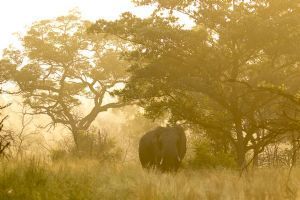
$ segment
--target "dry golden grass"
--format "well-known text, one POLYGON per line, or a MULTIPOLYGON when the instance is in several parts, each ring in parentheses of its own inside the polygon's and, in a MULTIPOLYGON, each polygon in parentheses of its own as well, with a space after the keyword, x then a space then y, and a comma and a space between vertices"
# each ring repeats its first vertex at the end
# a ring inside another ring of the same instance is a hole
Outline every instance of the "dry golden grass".
POLYGON ((163 174, 156 172, 149 172, 142 170, 138 164, 100 164, 96 161, 86 160, 69 161, 52 163, 42 162, 35 160, 30 161, 16 162, 2 162, 0 169, 0 200, 7 200, 79 200, 118 199, 137 199, 146 200, 175 199, 182 200, 186 199, 190 200, 197 199, 216 199, 229 200, 236 199, 240 200, 247 199, 297 199, 298 192, 300 188, 300 169, 294 169, 289 182, 289 192, 286 186, 288 169, 261 169, 254 172, 249 172, 240 178, 239 172, 224 170, 198 170, 184 169, 176 174, 163 174))

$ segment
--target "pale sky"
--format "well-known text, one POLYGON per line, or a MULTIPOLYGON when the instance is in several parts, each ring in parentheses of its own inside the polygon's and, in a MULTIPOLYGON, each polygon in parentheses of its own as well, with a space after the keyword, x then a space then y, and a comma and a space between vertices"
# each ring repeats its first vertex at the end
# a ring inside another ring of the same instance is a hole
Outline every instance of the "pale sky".
POLYGON ((43 19, 54 18, 58 16, 65 15, 72 9, 77 8, 81 13, 83 18, 94 21, 100 18, 110 19, 112 20, 117 18, 122 12, 131 11, 142 17, 149 15, 151 13, 151 9, 147 8, 135 8, 133 4, 128 0, 0 0, 0 52, 10 44, 17 40, 13 33, 22 32, 34 22, 43 19))

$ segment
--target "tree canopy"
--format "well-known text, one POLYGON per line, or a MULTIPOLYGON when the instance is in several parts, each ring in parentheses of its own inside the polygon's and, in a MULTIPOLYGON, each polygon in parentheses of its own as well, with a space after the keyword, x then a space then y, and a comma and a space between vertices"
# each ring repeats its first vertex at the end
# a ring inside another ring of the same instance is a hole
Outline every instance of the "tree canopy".
POLYGON ((130 71, 132 75, 126 87, 120 93, 124 100, 139 100, 139 104, 144 107, 148 116, 153 118, 168 113, 171 121, 179 121, 187 124, 200 126, 211 139, 226 141, 236 155, 236 161, 241 168, 246 165, 246 155, 251 149, 256 156, 269 143, 291 132, 299 130, 299 89, 300 78, 299 74, 300 66, 300 10, 299 1, 265 0, 236 1, 222 0, 218 1, 178 0, 135 0, 136 5, 153 5, 157 8, 149 18, 142 19, 130 13, 124 13, 119 20, 113 21, 98 20, 89 30, 94 33, 103 33, 115 36, 132 45, 124 54, 131 63, 130 71), (190 29, 184 26, 179 22, 182 15, 187 16, 194 25, 190 29))
POLYGON ((117 108, 125 105, 117 100, 107 101, 113 98, 109 95, 119 84, 124 82, 129 77, 125 70, 127 63, 121 60, 120 55, 121 46, 117 39, 99 34, 97 35, 88 35, 86 31, 91 22, 82 20, 77 12, 71 12, 69 15, 47 20, 42 20, 35 23, 29 28, 25 35, 21 37, 22 48, 9 48, 5 50, 3 59, 0 66, 6 70, 10 70, 11 76, 5 78, 12 80, 16 83, 24 99, 24 103, 33 109, 33 114, 44 114, 49 116, 52 121, 51 125, 62 124, 69 128, 73 134, 75 142, 78 146, 78 138, 81 131, 87 130, 100 112, 106 111, 111 108, 117 108), (89 102, 88 108, 81 107, 84 100, 89 102))

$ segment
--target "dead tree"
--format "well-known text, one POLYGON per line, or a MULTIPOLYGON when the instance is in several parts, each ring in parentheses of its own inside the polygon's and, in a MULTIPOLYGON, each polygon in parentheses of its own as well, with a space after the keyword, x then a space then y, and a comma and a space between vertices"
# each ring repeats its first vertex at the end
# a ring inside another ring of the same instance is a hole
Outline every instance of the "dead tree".
MULTIPOLYGON (((13 141, 13 137, 11 132, 3 130, 4 122, 8 117, 6 114, 0 121, 0 157, 6 157, 8 156, 6 151, 8 150, 11 145, 13 141)), ((1 111, 9 106, 9 104, 8 104, 4 106, 0 106, 0 111, 1 111)), ((1 112, 0 114, 1 116, 1 112)))

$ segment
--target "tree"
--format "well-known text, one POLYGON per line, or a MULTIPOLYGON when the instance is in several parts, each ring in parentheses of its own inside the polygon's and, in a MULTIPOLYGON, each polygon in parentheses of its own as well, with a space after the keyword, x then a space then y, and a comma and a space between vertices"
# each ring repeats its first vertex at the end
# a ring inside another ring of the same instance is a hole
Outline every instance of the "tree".
POLYGON ((101 34, 92 36, 87 34, 86 29, 90 22, 81 20, 78 13, 74 11, 67 16, 57 17, 56 19, 42 20, 35 23, 30 27, 25 36, 21 37, 22 47, 21 49, 6 48, 2 62, 7 64, 3 68, 12 70, 10 79, 16 82, 24 98, 24 104, 31 107, 34 115, 38 115, 42 114, 47 115, 51 118, 51 125, 61 124, 65 126, 72 132, 75 143, 78 148, 79 145, 81 132, 87 130, 100 112, 103 112, 113 108, 124 106, 124 103, 118 101, 109 95, 112 91, 127 79, 126 68, 126 62, 121 60, 119 54, 121 47, 116 39, 109 37, 103 37, 101 34), (89 105, 85 109, 83 106, 83 101, 89 105))
POLYGON ((218 1, 176 0, 134 0, 139 5, 156 5, 157 7, 152 16, 146 19, 141 19, 129 13, 124 13, 120 19, 113 22, 99 20, 90 28, 90 32, 113 34, 134 46, 127 50, 127 59, 132 62, 130 70, 132 76, 125 88, 120 93, 125 100, 137 99, 152 119, 169 112, 172 121, 181 121, 201 127, 209 137, 229 141, 231 147, 234 151, 238 166, 243 169, 246 165, 246 154, 251 151, 256 155, 263 150, 266 145, 290 132, 299 130, 299 96, 300 32, 300 9, 298 1, 264 0, 236 1, 222 0, 218 1), (180 23, 179 15, 186 15, 193 24, 193 28, 188 28, 180 23))

